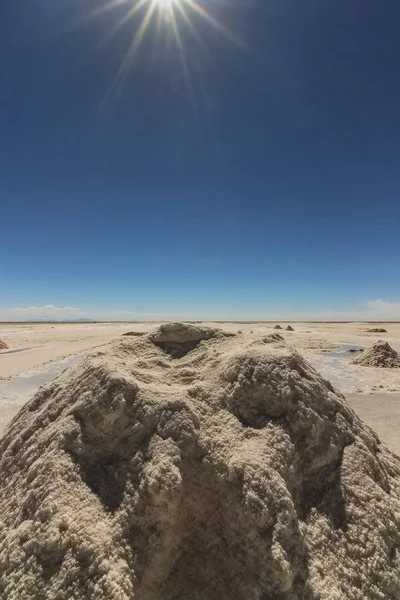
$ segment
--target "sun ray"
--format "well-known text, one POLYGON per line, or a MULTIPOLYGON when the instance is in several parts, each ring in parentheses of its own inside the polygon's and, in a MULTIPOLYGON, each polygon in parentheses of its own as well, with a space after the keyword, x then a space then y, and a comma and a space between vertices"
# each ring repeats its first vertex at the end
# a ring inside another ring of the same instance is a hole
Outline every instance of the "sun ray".
POLYGON ((162 19, 162 15, 163 11, 161 6, 158 6, 157 14, 156 19, 156 24, 155 41, 156 46, 159 42, 161 34, 162 19))
POLYGON ((106 102, 112 93, 119 87, 126 75, 126 72, 136 53, 143 39, 148 28, 153 14, 157 7, 157 0, 152 0, 144 16, 140 26, 127 52, 106 96, 105 101, 106 102))
POLYGON ((195 28, 193 24, 181 3, 182 2, 176 2, 176 7, 179 12, 183 18, 186 24, 197 41, 204 47, 205 47, 204 41, 201 38, 201 37, 195 28))
POLYGON ((132 3, 132 0, 112 0, 103 6, 93 11, 89 16, 89 18, 92 18, 102 14, 117 7, 118 6, 125 4, 132 3))
POLYGON ((98 45, 98 48, 101 48, 104 44, 106 42, 122 27, 127 22, 145 5, 148 3, 148 0, 139 0, 123 17, 120 21, 119 21, 103 36, 98 45))
POLYGON ((202 7, 194 0, 181 0, 206 20, 226 38, 237 46, 242 48, 243 46, 240 40, 231 32, 225 27, 216 19, 211 15, 202 7))
MULTIPOLYGON (((127 4, 132 4, 132 0, 111 0, 104 5, 98 8, 91 11, 87 14, 78 18, 75 22, 74 25, 79 27, 84 26, 103 14, 122 5, 127 4)), ((144 4, 149 0, 144 0, 144 4)))
POLYGON ((181 47, 180 38, 177 24, 173 5, 171 4, 168 8, 168 13, 171 21, 173 33, 178 47, 179 48, 181 47))

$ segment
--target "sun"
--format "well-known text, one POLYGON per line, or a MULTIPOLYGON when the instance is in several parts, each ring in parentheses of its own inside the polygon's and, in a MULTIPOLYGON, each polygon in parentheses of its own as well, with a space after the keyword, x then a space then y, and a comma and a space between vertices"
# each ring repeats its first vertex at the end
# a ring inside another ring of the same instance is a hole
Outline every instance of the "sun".
POLYGON ((185 27, 199 42, 201 40, 194 21, 194 17, 203 19, 212 27, 213 31, 236 45, 241 45, 237 38, 208 11, 202 5, 203 0, 109 0, 106 4, 92 14, 92 17, 117 8, 123 5, 126 9, 125 13, 117 23, 107 32, 102 41, 104 42, 116 34, 124 26, 129 22, 133 24, 133 31, 132 40, 123 59, 108 93, 107 97, 123 84, 138 50, 150 28, 151 23, 155 21, 157 25, 156 30, 156 38, 158 38, 162 27, 170 29, 179 49, 180 60, 186 79, 189 77, 186 59, 183 53, 181 44, 180 28, 185 27))
POLYGON ((169 10, 171 10, 173 5, 174 4, 175 4, 179 1, 177 0, 156 0, 156 2, 160 9, 169 10))

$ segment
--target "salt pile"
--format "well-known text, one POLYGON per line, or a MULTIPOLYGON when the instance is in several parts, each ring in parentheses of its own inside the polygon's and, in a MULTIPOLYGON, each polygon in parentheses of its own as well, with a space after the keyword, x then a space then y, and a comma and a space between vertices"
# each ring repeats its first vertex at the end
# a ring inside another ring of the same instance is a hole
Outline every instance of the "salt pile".
POLYGON ((400 359, 397 353, 387 342, 381 340, 373 344, 352 361, 352 364, 355 364, 363 366, 382 367, 391 368, 400 367, 400 359))
POLYGON ((278 324, 274 326, 274 329, 278 329, 279 330, 283 328, 278 324))
POLYGON ((0 350, 6 349, 10 348, 9 347, 7 343, 0 339, 0 350))
POLYGON ((268 335, 263 338, 264 343, 272 343, 285 342, 284 337, 280 334, 275 332, 268 335))
POLYGON ((144 332, 130 331, 122 334, 120 335, 124 336, 134 336, 139 337, 146 334, 144 332))
POLYGON ((348 406, 344 398, 301 357, 282 344, 265 343, 261 337, 228 337, 215 330, 171 324, 143 337, 127 337, 99 352, 39 391, 12 422, 0 443, 0 597, 6 600, 50 599, 143 600, 354 600, 400 598, 400 459, 390 452, 348 406))
POLYGON ((286 331, 294 331, 294 328, 290 325, 289 324, 286 328, 286 331))

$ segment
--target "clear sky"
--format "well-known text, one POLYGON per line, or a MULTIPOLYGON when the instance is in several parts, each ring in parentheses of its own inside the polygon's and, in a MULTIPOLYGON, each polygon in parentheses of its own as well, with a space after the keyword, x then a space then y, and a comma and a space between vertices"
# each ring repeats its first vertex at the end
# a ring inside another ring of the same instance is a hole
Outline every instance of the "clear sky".
POLYGON ((0 4, 0 319, 85 316, 97 318, 338 318, 400 318, 400 34, 400 3, 396 0, 215 0, 180 1, 192 23, 196 36, 181 16, 178 20, 179 36, 176 43, 167 5, 158 26, 155 11, 142 42, 120 78, 115 77, 152 1, 148 1, 118 28, 137 0, 121 2, 89 19, 95 9, 111 3, 105 0, 2 0, 0 4))

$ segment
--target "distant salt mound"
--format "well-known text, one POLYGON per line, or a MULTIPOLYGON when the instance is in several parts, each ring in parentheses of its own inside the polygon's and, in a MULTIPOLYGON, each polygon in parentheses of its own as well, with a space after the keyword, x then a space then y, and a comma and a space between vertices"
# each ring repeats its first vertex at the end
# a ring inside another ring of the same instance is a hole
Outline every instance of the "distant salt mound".
POLYGON ((292 326, 288 325, 285 329, 287 330, 285 331, 294 331, 294 328, 292 326))
POLYGON ((9 347, 7 343, 0 339, 0 350, 6 349, 10 348, 9 347))
POLYGON ((365 331, 368 333, 387 333, 387 330, 383 328, 372 328, 365 331))
POLYGON ((373 344, 361 353, 358 357, 353 360, 352 364, 364 366, 380 367, 393 368, 400 367, 400 359, 397 353, 387 342, 381 340, 373 344))
POLYGON ((274 329, 280 330, 283 328, 278 324, 274 326, 274 329))
POLYGON ((0 444, 0 594, 2 600, 72 599, 121 600, 314 600, 399 598, 400 502, 400 459, 392 454, 346 404, 344 398, 305 361, 287 347, 265 344, 261 337, 226 337, 221 331, 195 333, 190 326, 172 324, 143 337, 125 338, 93 355, 40 390, 8 427, 0 444), (159 344, 184 344, 196 341, 200 344, 178 359, 159 344))

